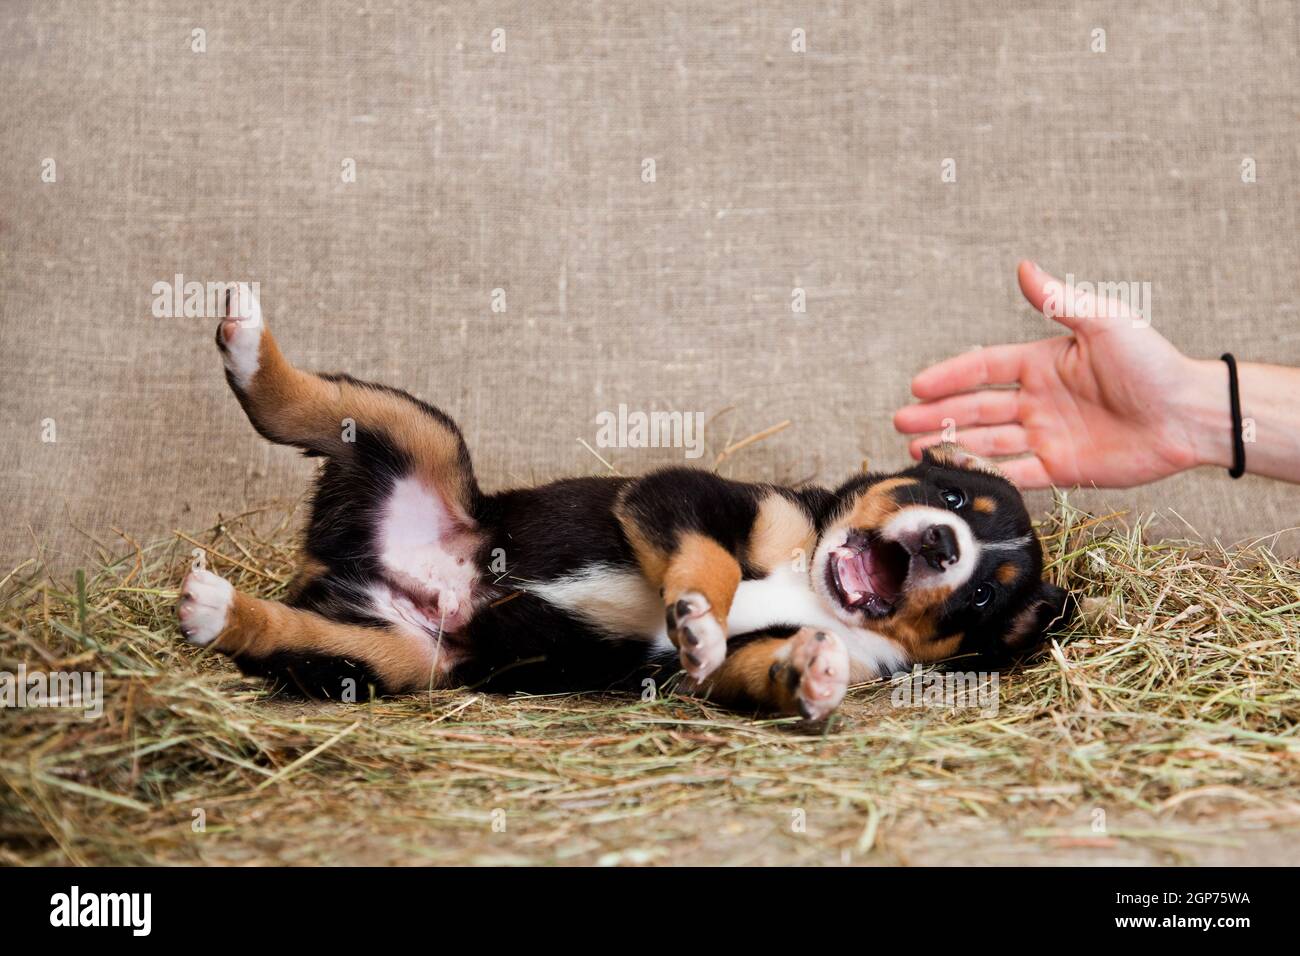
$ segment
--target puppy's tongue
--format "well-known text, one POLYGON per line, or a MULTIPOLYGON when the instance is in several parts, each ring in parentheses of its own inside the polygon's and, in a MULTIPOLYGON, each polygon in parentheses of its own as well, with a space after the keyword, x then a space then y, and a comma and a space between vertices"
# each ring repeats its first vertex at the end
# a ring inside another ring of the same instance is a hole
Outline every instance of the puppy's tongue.
POLYGON ((843 555, 839 557, 837 568, 840 582, 846 593, 853 596, 872 590, 869 573, 866 567, 866 556, 864 552, 857 552, 851 555, 843 555))
POLYGON ((875 595, 887 601, 893 601, 898 595, 891 583, 890 577, 883 569, 877 566, 873 552, 869 546, 859 551, 848 554, 841 552, 837 566, 840 582, 847 595, 875 595))

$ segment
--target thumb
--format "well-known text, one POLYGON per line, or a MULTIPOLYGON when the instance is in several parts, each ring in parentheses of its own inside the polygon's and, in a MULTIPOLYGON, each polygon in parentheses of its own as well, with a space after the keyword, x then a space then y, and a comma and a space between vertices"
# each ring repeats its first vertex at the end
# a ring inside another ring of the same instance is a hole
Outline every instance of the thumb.
POLYGON ((1107 318, 1098 311, 1095 297, 1090 294, 1076 296, 1062 281, 1050 275, 1035 263, 1023 259, 1018 266, 1018 279, 1021 291, 1031 305, 1048 317, 1074 331, 1079 331, 1099 320, 1107 318))

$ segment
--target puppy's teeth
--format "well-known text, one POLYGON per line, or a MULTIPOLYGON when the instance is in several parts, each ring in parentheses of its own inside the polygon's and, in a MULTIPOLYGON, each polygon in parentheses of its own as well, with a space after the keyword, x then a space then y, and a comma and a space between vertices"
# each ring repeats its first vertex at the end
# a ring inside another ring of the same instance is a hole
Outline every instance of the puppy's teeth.
POLYGON ((847 547, 840 547, 835 549, 833 553, 840 558, 851 558, 855 556, 855 552, 847 547))
POLYGON ((863 594, 860 592, 854 592, 849 595, 850 603, 856 603, 863 598, 863 594))

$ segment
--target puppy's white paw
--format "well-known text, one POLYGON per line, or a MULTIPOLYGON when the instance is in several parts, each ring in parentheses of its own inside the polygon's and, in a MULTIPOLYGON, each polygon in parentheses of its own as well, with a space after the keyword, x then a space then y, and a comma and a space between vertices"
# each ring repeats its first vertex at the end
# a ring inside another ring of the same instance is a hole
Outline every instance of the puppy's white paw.
POLYGON ((208 646, 226 627, 235 592, 231 584, 208 570, 195 569, 188 574, 183 583, 177 609, 181 632, 189 642, 199 646, 208 646))
POLYGON ((795 705, 801 715, 810 720, 819 721, 829 716, 842 702, 849 684, 850 662, 846 647, 838 636, 831 632, 805 628, 789 639, 788 652, 784 661, 773 665, 773 678, 786 681, 795 699, 795 705))
POLYGON ((670 637, 679 649, 682 667, 693 681, 699 681, 707 677, 722 664, 727 652, 726 629, 716 618, 707 599, 699 592, 686 592, 666 610, 667 621, 670 637))
POLYGON ((250 285, 240 282, 237 288, 227 288, 225 314, 218 331, 218 344, 221 349, 225 366, 240 388, 247 388, 258 369, 261 337, 264 326, 260 305, 250 285))

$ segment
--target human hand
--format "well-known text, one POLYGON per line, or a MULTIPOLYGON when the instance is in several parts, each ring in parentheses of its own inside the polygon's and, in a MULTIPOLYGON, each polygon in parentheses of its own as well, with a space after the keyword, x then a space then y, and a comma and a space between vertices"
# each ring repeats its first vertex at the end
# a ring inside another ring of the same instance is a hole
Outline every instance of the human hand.
POLYGON ((957 428, 956 440, 972 453, 988 457, 1029 455, 997 463, 1006 475, 1023 488, 1078 485, 1125 487, 1153 481, 1201 463, 1221 462, 1229 428, 1201 428, 1207 393, 1227 411, 1227 372, 1223 363, 1191 360, 1147 324, 1138 321, 1122 302, 1076 297, 1072 316, 1060 315, 1065 285, 1026 260, 1017 268, 1021 290, 1032 305, 1070 330, 1073 334, 1029 343, 994 346, 952 357, 919 373, 912 381, 912 392, 922 403, 900 408, 894 418, 895 427, 904 434, 931 433, 910 442, 914 459, 925 446, 954 438, 941 430, 957 428))

